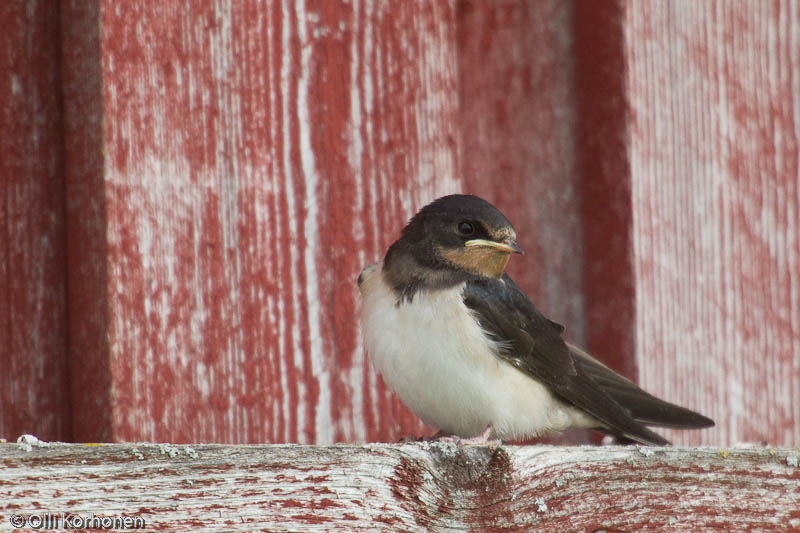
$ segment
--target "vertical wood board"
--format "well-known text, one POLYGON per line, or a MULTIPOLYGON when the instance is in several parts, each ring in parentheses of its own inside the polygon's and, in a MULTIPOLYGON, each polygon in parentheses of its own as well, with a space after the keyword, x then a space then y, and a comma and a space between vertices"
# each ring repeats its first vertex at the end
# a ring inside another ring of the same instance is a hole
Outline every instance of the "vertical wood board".
POLYGON ((57 3, 50 1, 0 3, 0 25, 4 29, 0 38, 0 99, 3 103, 0 113, 0 369, 0 437, 13 438, 22 433, 34 432, 46 439, 71 439, 71 429, 66 345, 67 327, 64 265, 65 251, 63 184, 62 117, 59 63, 59 23, 57 3))
POLYGON ((266 442, 319 442, 396 438, 399 429, 394 414, 413 422, 367 367, 356 326, 356 278, 362 266, 378 258, 413 209, 453 184, 456 73, 453 44, 453 11, 450 3, 398 4, 305 2, 212 4, 117 2, 102 4, 103 100, 108 236, 109 346, 115 410, 114 436, 122 440, 266 442))
POLYGON ((102 89, 103 85, 100 10, 100 2, 76 0, 61 3, 61 53, 64 124, 63 136, 67 250, 64 270, 67 286, 69 380, 72 417, 72 438, 77 441, 107 442, 116 439, 112 425, 119 412, 115 410, 113 397, 116 393, 112 379, 108 328, 112 306, 109 301, 106 178, 102 127, 104 120, 102 89))
POLYGON ((584 254, 583 271, 583 287, 586 310, 586 346, 591 353, 617 371, 636 381, 638 370, 634 353, 635 286, 632 281, 633 267, 631 253, 631 171, 627 153, 628 133, 628 106, 624 83, 625 61, 623 42, 622 6, 619 0, 604 0, 592 2, 575 2, 573 15, 576 93, 576 164, 580 179, 579 203, 582 222, 584 254))
POLYGON ((583 246, 579 195, 580 185, 574 143, 576 117, 574 112, 575 98, 573 73, 572 10, 568 3, 554 1, 494 2, 488 1, 464 1, 459 3, 458 18, 461 171, 464 181, 464 191, 491 199, 513 223, 525 255, 512 257, 508 272, 531 297, 535 304, 551 318, 567 326, 567 337, 580 344, 584 343, 582 258, 583 246))
POLYGON ((718 426, 707 432, 669 432, 669 436, 683 444, 765 441, 774 445, 794 445, 800 440, 800 144, 800 6, 794 1, 685 3, 626 3, 624 28, 629 71, 626 82, 631 108, 630 158, 631 162, 636 298, 636 338, 641 380, 649 390, 713 416, 718 426))

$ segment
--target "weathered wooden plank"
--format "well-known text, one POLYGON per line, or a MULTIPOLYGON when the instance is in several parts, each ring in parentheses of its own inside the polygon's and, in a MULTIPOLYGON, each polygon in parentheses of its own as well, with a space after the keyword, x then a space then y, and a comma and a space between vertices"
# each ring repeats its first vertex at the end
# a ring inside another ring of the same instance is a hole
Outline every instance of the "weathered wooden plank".
MULTIPOLYGON (((347 139, 348 168, 356 188, 353 198, 349 215, 353 223, 349 240, 337 240, 334 246, 355 259, 334 283, 354 300, 354 308, 345 307, 330 299, 329 316, 357 336, 357 345, 351 355, 346 355, 352 365, 343 376, 347 381, 349 399, 342 399, 353 408, 354 426, 346 434, 350 440, 396 440, 403 436, 430 432, 380 380, 367 359, 356 320, 357 291, 353 281, 362 267, 381 259, 389 245, 398 237, 403 225, 419 208, 434 198, 463 188, 457 168, 458 108, 458 67, 454 2, 437 1, 417 3, 355 2, 355 25, 349 60, 352 64, 350 87, 351 109, 347 139)), ((339 205, 329 205, 331 219, 340 219, 339 205)), ((343 355, 333 341, 330 357, 340 359, 343 355)))
POLYGON ((636 380, 638 367, 635 346, 636 287, 633 282, 633 259, 631 255, 631 171, 627 155, 628 133, 628 106, 625 93, 625 61, 622 20, 623 4, 620 0, 602 0, 594 2, 575 2, 573 12, 576 109, 576 164, 580 177, 580 203, 583 245, 583 287, 586 310, 586 347, 591 353, 631 379, 636 380))
POLYGON ((65 9, 67 67, 72 75, 67 146, 70 182, 70 325, 76 368, 87 369, 75 376, 76 439, 331 443, 338 440, 396 439, 400 421, 419 431, 422 427, 383 387, 366 361, 356 326, 356 277, 361 266, 376 260, 414 209, 455 186, 456 70, 453 7, 449 2, 416 3, 254 2, 184 4, 143 1, 99 2, 65 9), (77 76, 89 70, 93 74, 83 86, 77 76), (79 57, 73 49, 103 52, 79 57), (84 35, 68 28, 96 28, 84 35), (95 401, 106 418, 95 418, 95 401))
POLYGON ((59 29, 58 2, 46 1, 0 2, 0 71, 2 79, 0 86, 0 277, 0 430, 0 436, 9 436, 25 432, 35 432, 45 438, 69 440, 71 436, 66 344, 67 332, 64 262, 66 249, 64 225, 61 84, 59 65, 59 29))
POLYGON ((113 441, 115 437, 112 427, 114 413, 108 328, 111 304, 108 282, 107 204, 105 199, 102 88, 103 82, 99 14, 99 1, 71 1, 60 4, 61 26, 61 53, 64 117, 63 133, 67 247, 65 275, 67 283, 68 343, 71 394, 72 438, 81 441, 113 441))
POLYGON ((580 174, 576 171, 575 136, 575 105, 571 5, 557 0, 505 2, 479 1, 459 1, 457 10, 460 114, 460 171, 463 177, 463 192, 485 197, 499 207, 516 226, 519 242, 527 254, 509 262, 509 272, 540 308, 567 327, 567 337, 580 344, 584 344, 584 327, 582 237, 579 194, 580 174))
POLYGON ((717 427, 707 432, 667 432, 679 443, 765 442, 789 446, 800 440, 800 176, 800 3, 789 0, 772 2, 626 2, 623 23, 627 66, 626 90, 630 107, 629 155, 632 175, 633 237, 636 295, 636 344, 642 384, 651 391, 700 410, 717 420, 717 427))
POLYGON ((416 531, 517 530, 734 530, 800 528, 800 470, 797 450, 759 448, 726 450, 681 448, 504 446, 496 448, 425 442, 411 444, 316 447, 295 445, 245 446, 142 444, 106 445, 0 445, 0 499, 3 503, 1 528, 8 528, 12 515, 53 512, 81 516, 127 516, 143 518, 148 530, 245 529, 328 531, 332 529, 416 531))

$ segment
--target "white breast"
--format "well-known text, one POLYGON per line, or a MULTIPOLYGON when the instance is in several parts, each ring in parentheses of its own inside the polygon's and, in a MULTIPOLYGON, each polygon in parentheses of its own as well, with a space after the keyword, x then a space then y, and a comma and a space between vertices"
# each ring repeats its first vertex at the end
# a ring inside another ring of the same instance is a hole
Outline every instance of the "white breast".
POLYGON ((475 437, 490 424, 494 429, 493 436, 502 439, 519 439, 553 432, 576 426, 588 427, 597 423, 582 412, 559 401, 543 385, 496 356, 498 345, 487 338, 461 298, 463 284, 447 290, 418 292, 411 301, 396 305, 396 297, 384 280, 380 263, 366 269, 362 274, 362 324, 366 346, 373 362, 385 381, 411 410, 427 424, 462 437, 475 437))

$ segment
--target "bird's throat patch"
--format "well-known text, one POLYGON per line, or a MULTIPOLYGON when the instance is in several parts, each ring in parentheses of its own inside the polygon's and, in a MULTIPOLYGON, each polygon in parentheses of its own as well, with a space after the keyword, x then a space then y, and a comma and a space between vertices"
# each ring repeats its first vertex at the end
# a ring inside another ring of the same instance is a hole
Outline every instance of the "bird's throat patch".
POLYGON ((503 275, 511 254, 496 249, 488 246, 476 246, 474 247, 457 249, 455 250, 443 250, 442 255, 447 261, 468 272, 486 277, 499 278, 503 275))

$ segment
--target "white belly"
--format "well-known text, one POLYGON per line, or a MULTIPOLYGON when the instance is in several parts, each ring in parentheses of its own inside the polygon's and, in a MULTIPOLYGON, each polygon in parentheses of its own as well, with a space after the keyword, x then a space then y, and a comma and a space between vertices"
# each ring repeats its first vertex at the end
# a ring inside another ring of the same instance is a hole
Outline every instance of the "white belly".
POLYGON ((386 382, 410 409, 427 424, 462 437, 472 437, 479 434, 491 423, 495 439, 518 439, 556 432, 573 426, 588 427, 597 423, 584 413, 559 401, 540 383, 497 357, 497 343, 487 339, 461 298, 462 285, 446 290, 416 293, 412 302, 395 305, 396 297, 382 277, 379 262, 370 273, 368 267, 362 275, 362 325, 367 349, 374 364, 386 382))

